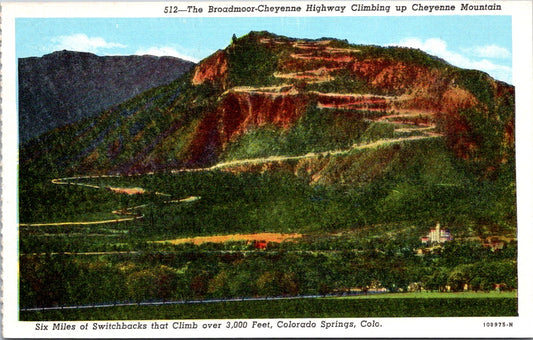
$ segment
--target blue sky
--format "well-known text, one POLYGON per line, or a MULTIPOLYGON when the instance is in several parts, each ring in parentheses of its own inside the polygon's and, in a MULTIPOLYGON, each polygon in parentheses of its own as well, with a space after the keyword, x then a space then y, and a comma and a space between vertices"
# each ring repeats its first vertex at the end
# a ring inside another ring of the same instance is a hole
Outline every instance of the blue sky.
POLYGON ((277 34, 298 38, 309 38, 332 37, 346 40, 355 44, 397 45, 418 48, 460 67, 485 71, 497 79, 512 83, 511 65, 512 37, 511 16, 427 16, 375 17, 265 17, 243 18, 45 18, 20 18, 16 20, 16 47, 17 57, 41 56, 62 49, 91 52, 100 55, 129 55, 136 54, 171 55, 194 61, 199 61, 219 49, 225 48, 230 42, 233 34, 241 36, 252 30, 266 30, 277 34))

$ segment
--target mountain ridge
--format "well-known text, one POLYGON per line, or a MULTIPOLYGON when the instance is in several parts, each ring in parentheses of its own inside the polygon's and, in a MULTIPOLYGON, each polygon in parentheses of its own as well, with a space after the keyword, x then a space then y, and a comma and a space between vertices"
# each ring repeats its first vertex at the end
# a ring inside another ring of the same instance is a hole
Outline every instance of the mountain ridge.
POLYGON ((163 85, 179 77, 195 64, 175 57, 139 56, 98 56, 92 53, 61 50, 38 57, 19 58, 19 106, 20 142, 24 143, 40 134, 96 114, 109 107, 127 100, 151 88, 163 85))

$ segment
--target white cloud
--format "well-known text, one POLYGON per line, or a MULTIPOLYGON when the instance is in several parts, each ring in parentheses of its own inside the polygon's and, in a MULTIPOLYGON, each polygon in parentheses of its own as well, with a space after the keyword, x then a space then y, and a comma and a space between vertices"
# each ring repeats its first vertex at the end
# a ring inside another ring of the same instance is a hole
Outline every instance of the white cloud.
POLYGON ((511 53, 506 49, 502 47, 495 45, 487 45, 485 46, 476 46, 468 50, 469 51, 475 56, 479 57, 488 58, 499 58, 503 59, 511 57, 511 53))
POLYGON ((107 42, 104 38, 98 37, 89 37, 85 34, 81 33, 64 36, 60 36, 52 39, 52 43, 54 44, 54 50, 69 50, 86 52, 97 53, 102 49, 125 48, 126 46, 122 44, 113 42, 107 42))
POLYGON ((141 48, 134 53, 137 55, 142 55, 165 56, 170 56, 178 58, 195 62, 198 62, 198 59, 184 54, 184 53, 180 52, 173 47, 165 46, 157 47, 141 48))
MULTIPOLYGON (((390 46, 400 46, 420 49, 428 53, 439 57, 445 60, 449 63, 456 66, 469 69, 477 69, 488 73, 495 78, 510 83, 512 79, 512 68, 507 66, 496 64, 486 59, 476 60, 469 58, 462 54, 449 50, 446 41, 438 38, 431 38, 424 41, 418 38, 406 38, 397 43, 390 44, 390 46)), ((488 58, 490 53, 503 55, 502 50, 506 50, 493 45, 483 47, 479 47, 479 57, 488 58)), ((471 50, 474 51, 475 47, 471 50)))

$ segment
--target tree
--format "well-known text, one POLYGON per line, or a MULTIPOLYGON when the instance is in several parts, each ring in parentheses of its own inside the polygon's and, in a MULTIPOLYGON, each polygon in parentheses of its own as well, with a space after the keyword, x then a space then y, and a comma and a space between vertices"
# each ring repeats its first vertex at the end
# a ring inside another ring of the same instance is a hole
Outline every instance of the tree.
POLYGON ((447 269, 445 268, 438 268, 428 277, 426 277, 424 284, 425 288, 429 290, 444 291, 447 283, 449 273, 447 269))
POLYGON ((209 273, 205 271, 203 271, 193 276, 190 282, 190 290, 193 295, 194 296, 198 297, 202 297, 206 295, 208 291, 208 284, 210 277, 209 273))
POLYGON ((214 297, 222 298, 226 298, 230 296, 229 281, 230 279, 227 270, 223 270, 209 280, 208 287, 208 293, 214 297))
POLYGON ((256 283, 257 291, 258 295, 263 296, 277 296, 281 295, 281 290, 277 276, 275 272, 270 271, 266 271, 257 279, 256 283))
POLYGON ((451 290, 456 292, 464 290, 467 285, 470 285, 472 278, 472 265, 459 265, 452 270, 449 275, 447 280, 447 284, 449 285, 451 290))
POLYGON ((136 301, 142 301, 156 298, 156 293, 153 287, 155 286, 156 278, 155 274, 149 269, 145 269, 138 271, 134 272, 129 275, 126 281, 126 286, 127 286, 130 298, 136 301))
POLYGON ((299 282, 298 278, 294 272, 285 272, 280 275, 279 284, 281 292, 284 295, 295 296, 299 294, 299 282))
POLYGON ((156 280, 155 281, 155 287, 158 300, 159 299, 170 299, 173 295, 177 288, 178 276, 175 269, 164 265, 161 265, 155 269, 156 280))

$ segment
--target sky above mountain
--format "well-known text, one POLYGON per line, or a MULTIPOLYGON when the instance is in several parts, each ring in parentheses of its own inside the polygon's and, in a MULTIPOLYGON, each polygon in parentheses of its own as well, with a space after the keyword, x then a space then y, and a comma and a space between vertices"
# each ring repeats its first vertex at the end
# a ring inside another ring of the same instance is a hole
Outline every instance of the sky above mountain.
POLYGON ((43 55, 62 49, 90 52, 100 55, 142 55, 173 56, 196 62, 225 47, 230 43, 232 35, 241 36, 251 31, 265 31, 296 38, 311 38, 330 37, 347 40, 354 44, 369 44, 414 47, 441 58, 452 64, 464 68, 481 70, 502 81, 512 84, 512 29, 510 16, 439 16, 375 17, 284 17, 224 18, 20 18, 16 20, 16 52, 18 58, 43 55))

